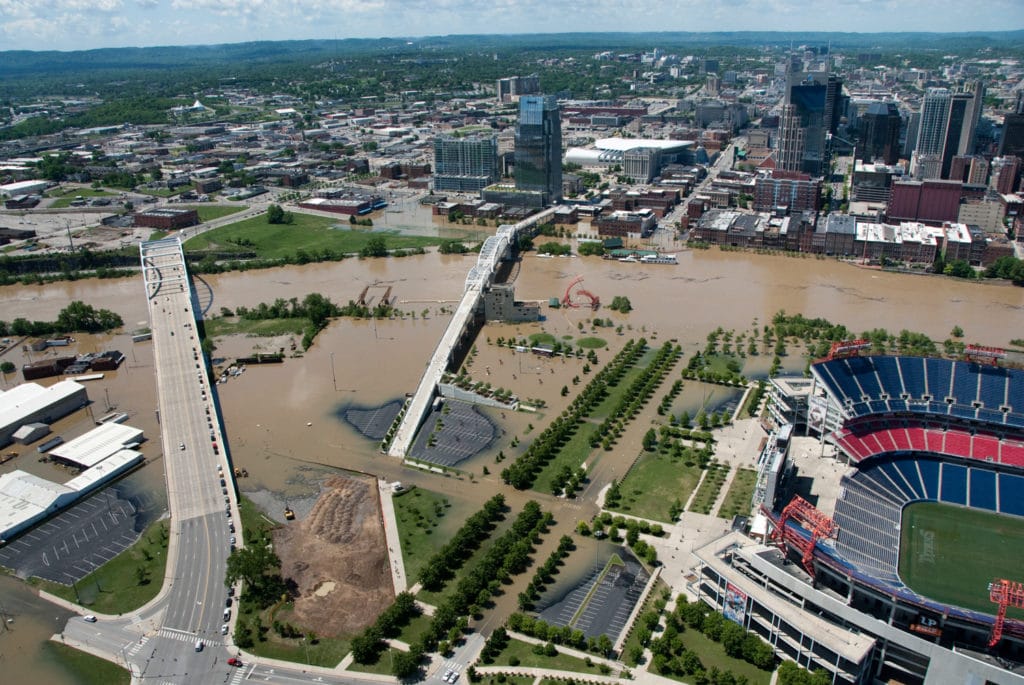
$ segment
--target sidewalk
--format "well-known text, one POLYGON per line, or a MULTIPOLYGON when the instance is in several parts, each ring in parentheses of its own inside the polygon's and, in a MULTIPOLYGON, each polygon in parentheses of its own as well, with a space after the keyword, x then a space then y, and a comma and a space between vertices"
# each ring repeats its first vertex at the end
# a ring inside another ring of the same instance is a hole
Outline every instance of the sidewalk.
POLYGON ((393 489, 391 484, 383 480, 379 480, 378 484, 380 505, 384 524, 384 530, 391 562, 390 570, 392 575, 394 590, 396 595, 406 590, 408 586, 401 550, 401 545, 392 496, 393 489))

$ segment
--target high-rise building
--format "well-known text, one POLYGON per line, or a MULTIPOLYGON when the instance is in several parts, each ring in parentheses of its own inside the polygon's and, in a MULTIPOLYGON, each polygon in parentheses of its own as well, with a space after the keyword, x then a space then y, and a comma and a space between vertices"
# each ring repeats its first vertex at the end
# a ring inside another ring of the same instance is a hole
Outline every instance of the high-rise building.
POLYGON ((516 76, 501 78, 497 80, 496 86, 497 98, 499 102, 512 102, 516 98, 525 95, 540 93, 539 77, 536 73, 528 76, 516 76))
POLYGON ((438 191, 469 192, 477 192, 498 179, 498 151, 497 136, 468 136, 467 137, 439 136, 434 141, 435 166, 434 179, 434 189, 438 191))
POLYGON ((561 198, 562 184, 562 156, 560 110, 555 96, 524 96, 520 98, 519 119, 515 134, 515 185, 517 190, 543 193, 545 204, 553 203, 561 198))
POLYGON ((842 113, 842 80, 822 72, 801 72, 789 75, 785 104, 793 106, 795 115, 799 118, 800 126, 803 130, 803 152, 800 170, 813 175, 822 175, 828 169, 829 153, 828 145, 831 135, 836 134, 842 113))
POLYGON ((915 151, 918 156, 925 155, 942 155, 945 139, 945 133, 949 110, 951 97, 947 88, 930 88, 925 96, 922 103, 915 151))
POLYGON ((999 148, 999 156, 1005 156, 1011 155, 1024 158, 1024 91, 1018 92, 1016 104, 1013 111, 1005 116, 999 148))
POLYGON ((864 114, 859 117, 859 142, 857 146, 856 158, 866 162, 881 160, 887 165, 896 164, 900 156, 899 138, 902 121, 896 104, 891 102, 875 102, 870 104, 864 114))
POLYGON ((783 105, 780 117, 777 154, 775 160, 776 168, 786 171, 800 171, 802 166, 804 142, 804 130, 801 126, 800 119, 793 105, 783 105))
POLYGON ((1005 195, 1011 194, 1017 186, 1016 181, 1021 171, 1021 159, 1015 156, 1004 156, 992 159, 991 170, 990 185, 993 190, 1005 195))

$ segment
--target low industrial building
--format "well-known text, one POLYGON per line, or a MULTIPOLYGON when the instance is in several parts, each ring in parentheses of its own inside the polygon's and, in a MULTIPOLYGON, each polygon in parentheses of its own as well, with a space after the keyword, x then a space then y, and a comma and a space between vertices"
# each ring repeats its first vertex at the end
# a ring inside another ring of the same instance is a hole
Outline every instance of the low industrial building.
POLYGON ((194 209, 174 208, 156 208, 135 214, 135 226, 152 228, 163 230, 180 229, 200 224, 198 212, 194 209))
POLYGON ((50 425, 43 423, 30 423, 24 425, 16 431, 13 435, 14 440, 19 444, 24 445, 28 445, 38 440, 51 432, 50 425))
POLYGON ((49 452, 49 456, 56 461, 72 466, 85 469, 95 466, 117 452, 137 445, 142 442, 144 435, 142 430, 123 424, 111 422, 102 424, 79 437, 60 445, 49 452))
POLYGON ((34 383, 24 383, 7 391, 0 392, 0 447, 11 443, 15 432, 24 425, 32 423, 51 423, 86 405, 89 402, 85 386, 73 381, 68 380, 59 382, 49 387, 44 387, 34 383))
POLYGON ((123 474, 141 462, 143 458, 142 453, 132 450, 120 450, 64 484, 58 484, 20 470, 0 475, 0 542, 5 542, 27 529, 64 509, 102 485, 123 474))

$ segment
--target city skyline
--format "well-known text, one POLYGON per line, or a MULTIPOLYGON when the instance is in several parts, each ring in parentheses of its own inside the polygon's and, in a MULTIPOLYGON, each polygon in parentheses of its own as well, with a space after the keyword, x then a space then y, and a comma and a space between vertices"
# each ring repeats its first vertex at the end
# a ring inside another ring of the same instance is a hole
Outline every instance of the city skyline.
POLYGON ((889 0, 864 0, 844 6, 840 16, 832 2, 781 0, 766 3, 755 0, 732 0, 711 4, 689 0, 596 0, 582 13, 567 2, 451 0, 388 0, 324 2, 320 0, 256 0, 244 3, 237 0, 53 0, 44 4, 21 0, 0 0, 0 31, 5 49, 70 51, 114 47, 218 44, 269 40, 410 37, 468 34, 492 34, 497 26, 503 34, 629 31, 842 31, 865 32, 888 31, 948 32, 1013 30, 1012 17, 1020 16, 1021 0, 994 0, 981 6, 971 6, 951 0, 893 2, 889 0))

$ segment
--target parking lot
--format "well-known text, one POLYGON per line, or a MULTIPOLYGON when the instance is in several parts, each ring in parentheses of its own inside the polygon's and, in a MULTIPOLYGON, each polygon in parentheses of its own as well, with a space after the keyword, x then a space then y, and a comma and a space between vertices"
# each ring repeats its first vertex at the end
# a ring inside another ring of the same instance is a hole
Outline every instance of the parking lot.
POLYGON ((626 626, 626 622, 638 601, 649 578, 649 574, 629 553, 620 555, 625 564, 610 563, 602 576, 605 567, 595 566, 579 584, 562 599, 542 610, 539 617, 551 624, 561 626, 569 625, 581 631, 589 638, 604 634, 614 641, 626 626))
POLYGON ((446 400, 442 409, 431 412, 425 420, 417 436, 410 453, 413 458, 443 466, 453 466, 489 447, 497 436, 497 427, 473 405, 458 401, 446 400))
POLYGON ((134 543, 141 533, 142 525, 136 506, 129 500, 123 498, 115 488, 107 488, 75 505, 43 524, 31 530, 0 550, 0 565, 10 569, 19 577, 25 578, 34 576, 67 585, 78 581, 134 543))
POLYGON ((382 440, 386 435, 389 428, 400 411, 403 404, 401 400, 394 400, 378 407, 346 407, 339 412, 341 418, 352 426, 363 435, 374 440, 382 440))

